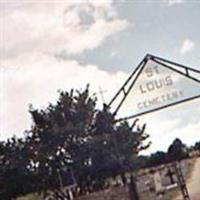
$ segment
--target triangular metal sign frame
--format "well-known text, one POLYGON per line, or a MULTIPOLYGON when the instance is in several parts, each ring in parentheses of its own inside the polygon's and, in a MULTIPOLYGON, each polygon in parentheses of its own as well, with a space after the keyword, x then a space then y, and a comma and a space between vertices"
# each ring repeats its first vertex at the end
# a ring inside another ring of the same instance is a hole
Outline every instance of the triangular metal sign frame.
MULTIPOLYGON (((148 61, 151 60, 158 64, 175 72, 191 80, 192 80, 200 85, 200 80, 192 75, 191 73, 197 74, 200 75, 200 70, 195 69, 187 66, 182 65, 172 61, 167 60, 163 58, 148 54, 144 57, 144 58, 139 64, 133 72, 128 78, 123 85, 108 104, 108 108, 113 108, 113 103, 117 101, 118 102, 119 102, 115 108, 113 114, 116 115, 123 104, 126 98, 130 92, 133 88, 136 82, 143 71, 148 61)), ((196 94, 198 95, 181 100, 162 106, 146 111, 131 115, 131 116, 121 118, 116 120, 117 121, 127 120, 130 119, 134 118, 150 113, 164 109, 179 104, 199 98, 200 98, 200 94, 196 94)))

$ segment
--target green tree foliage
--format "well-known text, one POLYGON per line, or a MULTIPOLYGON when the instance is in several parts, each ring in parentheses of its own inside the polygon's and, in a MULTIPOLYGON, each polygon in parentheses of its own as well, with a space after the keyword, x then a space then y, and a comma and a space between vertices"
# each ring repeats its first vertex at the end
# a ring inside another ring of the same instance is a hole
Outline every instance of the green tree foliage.
POLYGON ((167 162, 166 153, 161 151, 158 151, 150 155, 149 160, 148 158, 148 163, 147 165, 151 167, 161 165, 166 163, 167 162))
POLYGON ((167 156, 168 156, 168 160, 170 161, 181 160, 188 157, 188 154, 186 145, 182 143, 182 141, 180 139, 176 138, 170 146, 169 145, 167 156))
POLYGON ((35 190, 35 187, 34 180, 31 173, 29 169, 30 161, 26 144, 24 140, 13 137, 6 142, 2 142, 0 146, 0 198, 5 200, 17 197, 20 194, 25 194, 31 192, 35 190))
POLYGON ((194 146, 194 149, 200 152, 200 142, 196 142, 194 146))
POLYGON ((26 135, 24 139, 19 139, 13 138, 0 145, 1 163, 0 162, 1 174, 1 189, 8 198, 33 191, 44 191, 48 189, 54 189, 70 184, 77 183, 82 191, 86 191, 102 189, 105 185, 106 178, 119 174, 134 168, 134 161, 140 151, 144 149, 148 148, 149 144, 143 145, 148 137, 145 131, 145 125, 136 127, 136 122, 130 125, 125 121, 115 125, 114 118, 105 105, 103 110, 97 110, 96 105, 97 98, 89 94, 89 86, 83 91, 59 92, 59 98, 55 105, 51 104, 45 109, 40 110, 30 107, 30 111, 33 121, 30 131, 26 131, 26 135), (7 182, 2 186, 2 182, 7 182))

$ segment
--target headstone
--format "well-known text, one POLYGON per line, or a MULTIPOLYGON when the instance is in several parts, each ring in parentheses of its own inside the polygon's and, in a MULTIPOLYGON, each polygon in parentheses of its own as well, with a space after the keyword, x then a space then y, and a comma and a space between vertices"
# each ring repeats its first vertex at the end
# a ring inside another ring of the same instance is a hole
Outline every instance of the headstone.
POLYGON ((162 184, 162 181, 161 176, 159 170, 157 173, 156 171, 153 177, 155 186, 155 190, 157 194, 158 193, 162 192, 164 188, 162 184))
POLYGON ((69 189, 68 193, 69 191, 69 199, 72 200, 74 199, 74 197, 71 189, 69 189))
POLYGON ((166 174, 167 178, 168 176, 170 180, 170 184, 172 185, 175 184, 174 175, 175 174, 169 167, 168 170, 166 174))

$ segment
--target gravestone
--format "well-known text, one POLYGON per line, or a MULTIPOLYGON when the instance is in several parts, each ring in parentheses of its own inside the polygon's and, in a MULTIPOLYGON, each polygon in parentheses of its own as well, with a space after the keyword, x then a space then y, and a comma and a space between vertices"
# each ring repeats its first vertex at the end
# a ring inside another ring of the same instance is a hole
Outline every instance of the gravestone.
POLYGON ((155 173, 153 177, 155 186, 155 189, 156 193, 160 193, 164 191, 164 188, 162 184, 162 179, 159 171, 155 172, 155 173))

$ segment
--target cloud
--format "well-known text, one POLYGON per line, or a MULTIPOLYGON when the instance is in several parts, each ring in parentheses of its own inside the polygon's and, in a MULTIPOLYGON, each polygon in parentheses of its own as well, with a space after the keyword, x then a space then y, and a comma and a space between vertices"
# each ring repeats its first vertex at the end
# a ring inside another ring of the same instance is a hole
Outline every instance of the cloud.
POLYGON ((114 50, 112 51, 111 51, 110 55, 111 57, 115 57, 118 53, 118 52, 114 50))
POLYGON ((172 6, 178 4, 184 3, 184 0, 168 0, 168 6, 172 6))
MULTIPOLYGON (((114 73, 107 72, 94 65, 82 65, 74 60, 59 60, 47 54, 34 54, 32 57, 24 55, 19 56, 14 60, 5 60, 1 69, 0 78, 2 84, 0 84, 0 140, 11 137, 14 133, 19 137, 23 136, 23 131, 30 128, 31 120, 28 110, 28 106, 31 102, 35 108, 45 108, 49 102, 54 103, 58 97, 57 89, 68 90, 72 88, 84 88, 88 82, 91 84, 91 91, 92 93, 96 92, 99 99, 98 108, 102 105, 101 97, 99 93, 99 86, 103 91, 107 90, 104 94, 105 102, 109 102, 109 101, 121 86, 129 75, 121 71, 114 73), (104 85, 109 82, 109 84, 104 85)), ((187 111, 178 107, 172 109, 174 110, 164 111, 170 113, 172 117, 163 118, 164 113, 160 112, 145 116, 140 118, 140 123, 144 123, 147 122, 147 133, 150 134, 150 139, 153 143, 150 149, 143 153, 147 154, 159 150, 166 150, 175 137, 179 137, 188 144, 191 144, 197 140, 199 125, 198 120, 199 112, 195 111, 196 117, 191 111, 198 107, 199 100, 196 104, 191 104, 187 111), (185 120, 191 115, 190 121, 185 120), (198 119, 196 121, 191 119, 198 119)))
POLYGON ((199 120, 200 110, 195 109, 199 106, 200 100, 198 100, 189 102, 181 105, 177 105, 176 107, 172 107, 164 110, 147 115, 145 115, 140 118, 141 122, 146 123, 147 121, 147 133, 150 134, 150 141, 152 141, 152 144, 149 149, 141 153, 146 155, 154 152, 160 150, 166 151, 175 138, 180 138, 183 142, 189 146, 194 144, 195 142, 200 140, 199 137, 200 124, 199 120))
MULTIPOLYGON (((173 142, 171 141, 173 141, 175 137, 177 138, 181 138, 181 139, 184 143, 188 145, 192 145, 196 142, 199 141, 199 134, 200 126, 200 122, 195 122, 197 123, 191 123, 186 126, 179 127, 179 129, 175 129, 167 135, 165 136, 165 140, 173 142)), ((164 140, 163 143, 164 144, 164 140)), ((168 146, 164 145, 167 146, 165 148, 168 146)))
MULTIPOLYGON (((0 72, 0 139, 5 139, 15 134, 20 137, 25 129, 30 129, 31 121, 28 111, 28 104, 31 103, 37 108, 43 108, 47 106, 49 102, 55 102, 58 96, 57 89, 67 90, 74 88, 83 88, 88 83, 90 83, 92 92, 99 92, 99 87, 107 91, 104 95, 105 100, 107 103, 124 82, 129 75, 120 71, 114 73, 110 73, 100 69, 99 66, 87 64, 83 65, 75 60, 58 60, 54 55, 61 52, 63 50, 69 54, 80 54, 88 50, 92 50, 104 44, 108 38, 113 36, 129 27, 129 22, 125 19, 119 17, 116 9, 112 1, 58 1, 50 1, 45 0, 38 3, 34 0, 27 1, 15 0, 15 2, 9 0, 9 3, 0 8, 0 18, 1 32, 3 39, 0 44, 0 57, 1 61, 0 72)), ((147 132, 151 134, 151 139, 153 143, 151 151, 167 146, 171 140, 175 135, 166 136, 174 130, 178 130, 179 119, 174 120, 174 116, 170 118, 164 123, 159 115, 152 123, 149 119, 143 121, 148 123, 147 132), (160 140, 160 133, 163 137, 162 142, 158 142, 158 137, 160 140)), ((195 128, 188 121, 187 127, 196 132, 199 127, 195 128)), ((98 93, 99 102, 98 106, 101 106, 101 98, 98 93)), ((116 52, 112 51, 111 56, 115 56, 116 52)), ((182 130, 186 133, 186 129, 182 130)), ((175 4, 176 0, 171 5, 175 4)), ((180 111, 175 112, 180 114, 180 111)), ((194 114, 190 113, 194 117, 194 114)))
POLYGON ((31 1, 29 3, 17 1, 13 3, 4 4, 3 9, 0 15, 1 20, 3 40, 0 45, 0 52, 3 57, 13 57, 26 52, 32 53, 39 52, 48 52, 54 54, 63 50, 70 54, 78 54, 83 52, 86 50, 92 50, 98 47, 109 37, 127 28, 129 24, 125 19, 120 19, 118 16, 112 1, 108 1, 99 3, 92 1, 83 1, 79 2, 67 1, 59 1, 61 2, 52 1, 52 3, 45 1, 38 3, 31 1))
POLYGON ((76 60, 70 60, 60 61, 53 57, 48 55, 35 54, 33 57, 20 56, 14 61, 9 61, 7 60, 3 63, 5 68, 1 68, 0 78, 1 82, 0 89, 0 132, 1 139, 5 139, 15 134, 18 136, 22 136, 24 130, 30 128, 31 122, 30 116, 28 112, 28 106, 31 102, 36 108, 45 108, 48 104, 50 102, 54 103, 58 98, 57 89, 66 90, 70 90, 71 88, 84 89, 87 83, 91 83, 91 89, 92 93, 96 92, 99 99, 98 107, 102 106, 101 98, 99 95, 99 87, 107 91, 104 95, 106 102, 108 102, 124 81, 127 76, 124 72, 111 73, 101 70, 95 65, 80 65, 76 60), (109 81, 110 84, 103 84, 109 81), (14 63, 16 67, 12 67, 14 63))
MULTIPOLYGON (((51 1, 51 3, 47 0, 37 2, 33 0, 28 1, 14 0, 16 1, 1 2, 0 11, 0 24, 2 28, 0 32, 2 36, 0 44, 0 57, 1 61, 0 68, 1 72, 0 77, 0 100, 1 104, 0 111, 0 137, 5 139, 15 134, 21 136, 24 130, 29 128, 31 121, 28 112, 28 104, 31 103, 37 107, 45 106, 50 102, 55 101, 57 96, 56 92, 59 88, 65 90, 72 88, 83 88, 87 83, 91 83, 93 92, 98 92, 99 87, 104 88, 103 83, 109 80, 114 83, 110 89, 107 85, 108 91, 115 91, 122 83, 122 79, 126 76, 121 71, 113 74, 100 70, 98 66, 92 65, 81 65, 75 60, 69 60, 61 61, 56 59, 54 55, 64 50, 67 54, 80 54, 87 50, 93 50, 103 44, 107 39, 128 27, 129 23, 124 19, 119 18, 115 7, 112 0, 98 2, 90 0, 74 1, 51 1)), ((110 92, 106 92, 106 96, 111 98, 110 92)))
POLYGON ((116 20, 109 22, 104 21, 106 20, 99 20, 95 22, 88 30, 81 34, 77 33, 74 35, 73 39, 69 41, 69 42, 66 46, 66 51, 69 53, 80 53, 87 49, 91 50, 96 48, 97 47, 101 44, 102 44, 104 40, 115 33, 116 33, 126 28, 128 24, 127 23, 125 20, 116 20))
MULTIPOLYGON (((0 12, 0 18, 1 32, 0 55, 1 63, 0 68, 1 72, 0 77, 0 88, 1 92, 0 97, 1 104, 0 111, 0 130, 1 138, 7 138, 14 134, 21 135, 24 130, 29 128, 31 121, 28 112, 28 104, 32 103, 37 107, 46 106, 48 102, 56 99, 57 89, 61 89, 80 88, 90 82, 93 87, 93 91, 97 92, 99 87, 104 88, 101 84, 107 80, 114 81, 116 86, 112 87, 111 91, 116 87, 120 86, 119 82, 125 75, 121 72, 114 74, 110 74, 104 71, 100 70, 98 66, 90 65, 81 65, 75 60, 58 61, 54 55, 64 50, 69 54, 80 54, 87 50, 93 50, 101 45, 111 36, 127 28, 129 24, 125 19, 120 19, 113 4, 113 0, 96 2, 90 0, 74 1, 51 1, 45 0, 40 2, 15 0, 15 2, 11 1, 7 3, 1 1, 0 12)), ((110 95, 108 91, 107 95, 110 95)))
POLYGON ((181 47, 180 52, 182 54, 184 54, 193 50, 195 46, 195 44, 192 40, 188 39, 185 39, 181 47))

